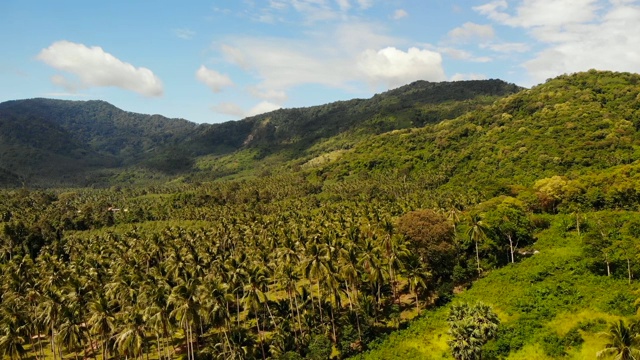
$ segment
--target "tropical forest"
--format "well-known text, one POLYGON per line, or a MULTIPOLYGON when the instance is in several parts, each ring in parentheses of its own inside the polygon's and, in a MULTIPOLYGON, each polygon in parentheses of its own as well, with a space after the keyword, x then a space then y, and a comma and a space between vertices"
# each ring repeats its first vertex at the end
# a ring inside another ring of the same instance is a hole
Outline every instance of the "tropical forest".
POLYGON ((37 98, 0 103, 0 352, 5 359, 51 360, 162 359, 365 359, 640 359, 640 74, 592 70, 562 75, 527 89, 495 79, 435 83, 418 81, 374 96, 303 108, 285 109, 220 124, 195 124, 186 120, 127 112, 103 101, 68 101, 37 98))

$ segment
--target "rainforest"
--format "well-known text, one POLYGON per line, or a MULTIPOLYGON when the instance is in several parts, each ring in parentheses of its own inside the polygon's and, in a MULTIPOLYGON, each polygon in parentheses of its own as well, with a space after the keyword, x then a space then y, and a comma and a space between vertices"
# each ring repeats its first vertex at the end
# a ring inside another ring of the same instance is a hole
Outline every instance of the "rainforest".
POLYGON ((558 77, 527 90, 495 79, 441 83, 416 82, 372 97, 305 108, 280 110, 234 122, 200 126, 184 120, 128 113, 101 101, 78 102, 35 99, 0 103, 0 352, 9 359, 428 359, 604 359, 640 353, 638 311, 640 265, 640 75, 592 70, 558 77))

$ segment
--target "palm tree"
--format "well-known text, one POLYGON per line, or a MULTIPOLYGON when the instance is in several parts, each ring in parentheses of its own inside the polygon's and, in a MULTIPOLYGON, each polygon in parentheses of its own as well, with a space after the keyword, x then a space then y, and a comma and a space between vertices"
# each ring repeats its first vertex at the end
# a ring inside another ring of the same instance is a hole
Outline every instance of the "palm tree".
POLYGON ((500 321, 490 306, 478 302, 477 304, 471 305, 466 303, 453 305, 451 307, 448 320, 450 327, 449 333, 452 338, 448 343, 452 352, 453 356, 456 360, 477 360, 481 359, 482 348, 485 343, 496 336, 500 321))
POLYGON ((23 346, 25 342, 24 336, 22 336, 16 328, 7 324, 3 324, 1 329, 0 344, 0 353, 4 357, 8 357, 12 360, 21 359, 26 352, 23 346))
POLYGON ((12 360, 22 358, 26 351, 23 346, 26 341, 24 331, 24 313, 19 299, 12 294, 4 294, 0 318, 2 322, 0 325, 0 354, 7 356, 12 360))
POLYGON ((420 260, 420 258, 416 255, 407 256, 404 266, 406 276, 408 280, 409 286, 410 291, 414 294, 416 306, 416 309, 419 315, 420 310, 419 299, 419 293, 422 288, 422 290, 426 289, 430 273, 425 269, 423 264, 420 260))
POLYGON ((483 221, 481 216, 478 214, 473 214, 468 218, 469 226, 470 226, 467 232, 470 240, 475 242, 475 246, 477 265, 478 274, 482 273, 481 272, 479 256, 479 252, 478 243, 486 238, 486 233, 487 229, 483 221))
POLYGON ((199 310, 200 306, 199 283, 199 278, 193 278, 173 288, 168 300, 169 304, 174 306, 171 316, 176 319, 184 331, 185 335, 185 344, 187 348, 187 354, 189 359, 193 360, 195 357, 193 346, 193 327, 199 323, 199 310))
POLYGON ((146 345, 145 332, 145 324, 143 319, 143 315, 140 309, 130 307, 119 313, 122 317, 121 321, 123 324, 118 333, 114 335, 115 339, 114 345, 120 354, 125 356, 138 358, 144 353, 146 345))
POLYGON ((311 283, 315 281, 317 288, 317 292, 319 309, 321 321, 322 323, 322 305, 321 300, 322 297, 320 287, 321 289, 321 281, 327 273, 331 272, 330 266, 331 266, 329 255, 329 252, 326 246, 313 242, 307 246, 307 258, 305 262, 304 269, 305 277, 307 277, 311 283))
POLYGON ((640 359, 640 333, 639 335, 636 323, 628 328, 622 320, 620 320, 616 323, 611 324, 608 331, 602 334, 608 341, 604 348, 596 353, 597 358, 605 358, 611 356, 616 360, 631 360, 640 359))
POLYGON ((104 293, 100 292, 95 295, 95 297, 88 304, 90 317, 87 323, 90 329, 90 332, 99 336, 102 342, 102 358, 107 360, 107 350, 108 340, 115 328, 115 310, 113 304, 107 298, 104 293))

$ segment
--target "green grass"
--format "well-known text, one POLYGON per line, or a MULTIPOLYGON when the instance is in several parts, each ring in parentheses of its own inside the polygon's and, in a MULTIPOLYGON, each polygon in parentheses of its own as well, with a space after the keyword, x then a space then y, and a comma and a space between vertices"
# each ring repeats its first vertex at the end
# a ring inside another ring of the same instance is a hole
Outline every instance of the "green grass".
MULTIPOLYGON (((452 303, 481 301, 493 306, 506 330, 493 342, 511 348, 506 359, 553 359, 553 349, 549 343, 549 337, 564 338, 571 330, 578 332, 584 341, 581 345, 571 346, 565 345, 563 349, 565 359, 586 359, 595 358, 595 353, 603 347, 605 342, 599 333, 606 329, 608 323, 629 315, 627 299, 633 299, 640 284, 634 281, 630 286, 625 279, 595 275, 589 271, 582 255, 582 239, 577 233, 563 230, 563 215, 552 217, 552 227, 537 234, 538 242, 533 246, 539 253, 514 264, 486 273, 484 277, 474 282, 471 288, 455 296, 452 303)), ((356 359, 451 359, 447 343, 447 322, 448 306, 426 311, 406 329, 392 333, 371 345, 371 350, 356 359)))

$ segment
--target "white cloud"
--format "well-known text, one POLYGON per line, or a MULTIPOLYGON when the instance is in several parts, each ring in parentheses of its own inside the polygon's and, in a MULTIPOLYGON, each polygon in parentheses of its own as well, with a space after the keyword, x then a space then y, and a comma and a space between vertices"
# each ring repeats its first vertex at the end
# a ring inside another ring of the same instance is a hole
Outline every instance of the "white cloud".
POLYGON ((449 38, 454 41, 461 42, 466 42, 474 40, 487 40, 492 39, 495 35, 495 31, 491 25, 483 25, 477 24, 470 22, 465 22, 462 26, 455 28, 448 33, 449 38))
MULTIPOLYGON (((255 87, 261 91, 270 91, 283 93, 296 86, 304 84, 316 84, 345 89, 352 88, 355 82, 363 82, 373 85, 393 86, 421 79, 436 81, 445 79, 441 58, 438 52, 413 48, 407 51, 397 50, 407 45, 404 40, 381 34, 379 27, 372 24, 353 22, 348 24, 341 24, 332 31, 310 33, 303 39, 236 37, 227 39, 220 48, 226 60, 252 73, 258 79, 255 87)), ((282 97, 262 97, 279 103, 282 97)))
POLYGON ((505 42, 507 43, 492 43, 480 44, 480 48, 487 48, 493 51, 503 53, 523 53, 528 51, 532 48, 530 44, 522 43, 511 43, 505 42))
POLYGON ((483 74, 471 73, 457 73, 452 76, 450 80, 453 81, 474 80, 484 80, 488 78, 483 74))
POLYGON ((212 111, 229 115, 239 118, 243 118, 257 115, 276 110, 281 108, 281 106, 271 102, 267 101, 263 101, 253 106, 250 110, 245 110, 239 105, 235 103, 227 102, 223 102, 211 107, 212 111))
POLYGON ((475 7, 473 9, 495 21, 505 25, 528 28, 543 26, 561 27, 566 25, 583 23, 595 19, 599 8, 599 0, 522 0, 516 8, 514 14, 507 12, 509 6, 506 0, 498 0, 487 4, 475 7))
MULTIPOLYGON (((145 96, 161 96, 163 92, 163 87, 159 78, 149 69, 142 67, 137 68, 130 64, 122 61, 105 51, 100 47, 88 47, 84 45, 67 41, 57 41, 37 55, 37 59, 56 69, 73 75, 79 79, 78 87, 107 87, 112 86, 136 92, 145 96)), ((55 84, 62 85, 66 88, 73 82, 59 76, 52 78, 55 84)))
POLYGON ((281 108, 281 106, 270 102, 268 101, 262 101, 250 109, 246 114, 246 116, 252 116, 262 114, 264 113, 273 111, 281 108))
MULTIPOLYGON (((328 4, 326 0, 289 0, 292 7, 294 9, 300 13, 305 17, 306 22, 312 24, 318 22, 333 20, 338 19, 340 16, 339 12, 335 10, 328 4)), ((341 1, 338 3, 342 3, 345 1, 341 1)))
POLYGON ((359 4, 361 9, 367 9, 373 6, 373 0, 357 0, 358 4, 359 4))
POLYGON ((351 7, 350 1, 348 0, 336 0, 336 2, 338 5, 341 11, 346 11, 350 9, 351 7))
POLYGON ((173 31, 175 36, 182 39, 187 40, 191 39, 195 36, 195 32, 189 29, 185 28, 180 28, 182 29, 174 29, 173 31))
POLYGON ((200 81, 207 85, 213 92, 220 92, 223 88, 233 86, 234 84, 232 80, 226 75, 218 72, 214 70, 208 69, 203 65, 196 71, 196 78, 200 81))
POLYGON ((543 49, 521 65, 528 71, 532 85, 561 74, 587 70, 591 68, 618 71, 640 72, 640 51, 637 46, 640 42, 640 7, 637 0, 612 0, 608 1, 588 0, 522 0, 510 10, 506 1, 496 1, 474 8, 478 12, 501 24, 524 29, 543 49))
POLYGON ((471 53, 465 50, 453 48, 445 47, 437 48, 438 51, 443 53, 452 58, 458 60, 462 60, 466 61, 483 63, 492 61, 492 58, 486 56, 482 57, 475 56, 471 53))
POLYGON ((286 2, 283 1, 271 0, 269 2, 270 9, 271 8, 278 10, 283 10, 287 8, 287 6, 286 2))
POLYGON ((229 102, 223 102, 218 104, 211 107, 211 110, 215 112, 230 115, 239 118, 244 118, 246 113, 244 109, 237 104, 229 102))
POLYGON ((252 96, 256 97, 261 99, 274 101, 280 103, 285 102, 288 98, 286 92, 282 90, 270 89, 260 89, 257 87, 250 87, 248 90, 252 96))
POLYGON ((420 79, 434 81, 441 81, 446 79, 442 66, 442 58, 439 53, 424 49, 422 50, 414 47, 405 52, 392 47, 388 47, 378 51, 367 50, 362 53, 358 61, 358 68, 368 81, 375 84, 380 83, 384 83, 389 87, 393 87, 405 84, 420 79))
POLYGON ((409 15, 408 12, 403 9, 396 9, 392 16, 392 19, 397 20, 399 20, 408 16, 409 15))

